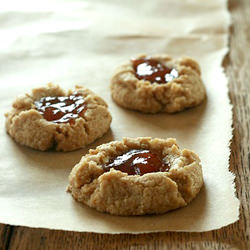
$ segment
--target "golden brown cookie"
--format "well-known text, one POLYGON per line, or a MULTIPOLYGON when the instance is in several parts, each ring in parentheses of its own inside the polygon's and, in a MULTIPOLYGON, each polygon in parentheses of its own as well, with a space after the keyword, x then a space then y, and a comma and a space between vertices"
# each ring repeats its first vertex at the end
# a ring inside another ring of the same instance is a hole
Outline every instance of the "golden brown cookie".
POLYGON ((151 57, 143 55, 120 66, 116 71, 111 80, 111 92, 113 100, 122 107, 148 113, 166 112, 170 113, 182 111, 182 110, 199 105, 205 98, 205 88, 202 81, 200 68, 197 62, 191 58, 185 57, 176 60, 169 56, 165 55, 152 56, 151 57))
POLYGON ((132 215, 155 214, 165 213, 170 210, 185 206, 193 200, 200 190, 203 184, 202 168, 201 167, 199 157, 191 151, 186 149, 180 150, 174 139, 154 139, 147 137, 141 137, 139 138, 125 138, 121 141, 115 141, 99 146, 94 150, 90 150, 73 169, 69 177, 69 183, 68 190, 76 200, 100 211, 118 215, 132 215))
POLYGON ((88 89, 81 86, 76 86, 74 90, 64 91, 57 85, 50 84, 44 87, 33 89, 31 93, 18 98, 14 101, 12 110, 5 114, 6 118, 6 127, 7 131, 11 137, 20 144, 28 146, 32 148, 44 151, 50 149, 54 149, 57 151, 70 151, 84 147, 103 135, 109 129, 112 118, 103 99, 98 96, 88 89))

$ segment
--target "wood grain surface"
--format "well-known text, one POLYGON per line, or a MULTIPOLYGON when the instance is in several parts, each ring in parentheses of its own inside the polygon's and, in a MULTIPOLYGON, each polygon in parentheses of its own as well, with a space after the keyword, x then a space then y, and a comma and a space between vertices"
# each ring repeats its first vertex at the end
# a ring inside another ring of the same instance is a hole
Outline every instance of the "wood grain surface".
POLYGON ((250 0, 230 0, 228 6, 232 16, 232 25, 230 29, 230 51, 223 63, 226 72, 229 79, 229 94, 231 102, 234 106, 233 111, 233 120, 234 134, 231 147, 232 152, 230 160, 230 169, 236 176, 236 181, 237 195, 241 201, 240 214, 240 220, 233 224, 218 230, 202 233, 175 233, 171 232, 136 235, 130 235, 126 234, 118 235, 111 235, 88 233, 65 232, 61 231, 42 229, 35 229, 23 227, 18 227, 0 224, 0 250, 11 249, 11 250, 22 249, 30 250, 37 249, 48 249, 59 250, 70 249, 74 250, 83 249, 93 250, 104 249, 131 249, 135 250, 144 249, 148 250, 167 249, 250 249, 250 183, 249 179, 250 173, 250 0))

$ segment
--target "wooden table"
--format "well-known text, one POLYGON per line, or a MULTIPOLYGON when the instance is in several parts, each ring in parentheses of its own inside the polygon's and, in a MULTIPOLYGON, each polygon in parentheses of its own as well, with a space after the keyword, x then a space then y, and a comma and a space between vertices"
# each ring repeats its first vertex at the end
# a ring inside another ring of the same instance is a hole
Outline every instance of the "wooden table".
POLYGON ((106 235, 102 234, 55 231, 44 229, 36 229, 6 225, 0 224, 0 250, 7 249, 67 249, 75 250, 82 249, 91 249, 95 250, 102 249, 153 249, 225 249, 250 249, 250 160, 250 0, 229 0, 229 6, 232 16, 232 25, 230 29, 230 52, 223 62, 229 81, 229 94, 231 101, 234 106, 233 111, 233 120, 234 134, 231 147, 232 152, 230 160, 230 169, 236 176, 237 195, 241 201, 240 214, 240 220, 233 224, 222 229, 204 233, 175 233, 171 232, 146 234, 140 235, 106 235))

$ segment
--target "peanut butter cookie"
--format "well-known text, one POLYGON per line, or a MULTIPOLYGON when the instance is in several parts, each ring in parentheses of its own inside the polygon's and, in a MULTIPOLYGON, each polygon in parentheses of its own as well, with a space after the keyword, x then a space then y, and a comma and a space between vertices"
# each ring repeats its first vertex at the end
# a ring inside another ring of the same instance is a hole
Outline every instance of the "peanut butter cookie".
POLYGON ((107 108, 107 104, 98 96, 88 89, 77 85, 74 90, 64 91, 57 85, 49 84, 44 87, 33 89, 31 93, 18 98, 14 101, 12 110, 5 114, 6 118, 6 127, 7 131, 11 137, 20 144, 28 146, 32 148, 44 151, 50 149, 54 149, 57 151, 70 151, 84 147, 103 135, 109 129, 112 118, 107 108))
POLYGON ((185 206, 193 200, 200 190, 203 184, 202 168, 201 167, 199 157, 191 151, 186 149, 180 150, 174 139, 154 139, 147 137, 134 138, 125 138, 121 141, 115 141, 99 146, 94 150, 90 150, 73 169, 69 177, 69 182, 68 191, 72 193, 73 197, 78 201, 102 212, 118 215, 131 215, 158 214, 162 213, 185 206))
POLYGON ((205 88, 202 81, 200 68, 197 62, 191 58, 185 57, 176 60, 166 55, 153 56, 151 57, 144 55, 131 60, 118 68, 113 76, 111 80, 111 92, 113 100, 122 107, 148 113, 166 112, 170 113, 182 111, 182 110, 199 105, 205 98, 205 88))

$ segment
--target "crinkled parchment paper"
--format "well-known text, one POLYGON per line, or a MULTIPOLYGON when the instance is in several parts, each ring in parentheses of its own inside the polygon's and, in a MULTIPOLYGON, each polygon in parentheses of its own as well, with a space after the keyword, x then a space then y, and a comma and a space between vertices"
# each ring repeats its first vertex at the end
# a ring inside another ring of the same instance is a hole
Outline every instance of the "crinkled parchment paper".
POLYGON ((203 231, 216 229, 234 222, 238 219, 239 202, 234 193, 233 175, 228 170, 230 150, 229 146, 232 133, 232 114, 227 91, 227 82, 221 63, 228 49, 227 45, 229 18, 225 0, 202 1, 198 0, 110 1, 87 0, 83 1, 6 1, 0 11, 0 118, 1 122, 0 135, 1 139, 0 166, 0 223, 57 229, 109 233, 132 233, 166 231, 203 231), (120 217, 101 213, 75 202, 69 194, 65 192, 71 167, 86 153, 86 149, 68 153, 39 152, 17 144, 6 134, 4 124, 4 113, 9 110, 15 97, 51 81, 69 89, 76 84, 85 85, 100 95, 108 102, 113 118, 111 129, 103 138, 96 141, 91 147, 125 136, 135 137, 140 136, 148 136, 164 138, 176 137, 180 146, 191 149, 199 154, 203 165, 205 184, 197 198, 187 207, 160 216, 120 217), (109 81, 115 66, 140 53, 156 54, 165 53, 175 56, 189 55, 199 61, 207 91, 207 100, 201 106, 176 114, 165 114, 149 115, 120 108, 110 99, 109 81))

